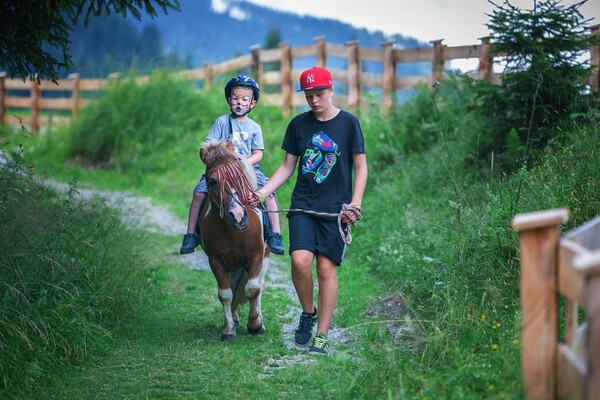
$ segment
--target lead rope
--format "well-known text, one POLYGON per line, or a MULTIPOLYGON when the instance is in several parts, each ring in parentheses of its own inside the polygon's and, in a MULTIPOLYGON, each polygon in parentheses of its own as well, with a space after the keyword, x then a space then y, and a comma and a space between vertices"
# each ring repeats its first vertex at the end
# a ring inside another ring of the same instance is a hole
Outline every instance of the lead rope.
POLYGON ((319 212, 302 209, 292 209, 264 210, 269 213, 279 213, 298 212, 321 217, 337 217, 339 231, 342 239, 347 246, 352 242, 351 227, 356 225, 362 218, 361 207, 357 205, 347 204, 342 204, 342 210, 338 213, 333 213, 319 212), (342 223, 343 216, 345 216, 350 220, 350 224, 347 225, 347 234, 344 233, 342 223))

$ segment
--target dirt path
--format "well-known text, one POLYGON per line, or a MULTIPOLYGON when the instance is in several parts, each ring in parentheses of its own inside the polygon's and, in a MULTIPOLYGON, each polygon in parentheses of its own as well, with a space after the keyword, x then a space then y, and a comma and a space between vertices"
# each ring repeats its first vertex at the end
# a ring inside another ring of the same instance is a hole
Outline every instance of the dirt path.
MULTIPOLYGON (((87 201, 97 197, 108 207, 119 210, 123 222, 129 227, 166 235, 179 236, 183 234, 187 223, 176 216, 164 207, 154 204, 151 198, 135 196, 125 192, 119 192, 82 188, 77 188, 77 193, 82 200, 87 201)), ((292 298, 291 304, 296 304, 288 309, 284 319, 292 322, 285 324, 283 328, 287 348, 295 348, 292 338, 297 325, 297 320, 299 309, 295 290, 289 275, 289 258, 271 255, 270 268, 267 277, 267 292, 271 286, 281 288, 292 298)), ((210 270, 207 257, 199 247, 193 254, 179 255, 179 248, 169 249, 175 263, 184 263, 191 269, 210 270)), ((333 326, 329 329, 329 337, 333 342, 338 343, 350 344, 351 340, 346 330, 333 326)), ((62 192, 69 191, 69 184, 53 182, 48 185, 62 192)), ((291 360, 280 360, 272 365, 294 361, 294 356, 291 360)), ((302 362, 306 362, 306 358, 302 358, 302 362)))

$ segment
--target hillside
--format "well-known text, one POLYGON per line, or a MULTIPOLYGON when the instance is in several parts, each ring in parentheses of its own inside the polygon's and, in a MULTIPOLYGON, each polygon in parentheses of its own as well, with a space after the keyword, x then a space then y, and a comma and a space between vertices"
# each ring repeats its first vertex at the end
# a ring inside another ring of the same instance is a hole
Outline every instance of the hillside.
POLYGON ((427 45, 419 42, 415 39, 399 35, 388 37, 381 32, 373 32, 331 19, 322 19, 282 12, 240 1, 181 0, 182 13, 175 13, 153 20, 145 19, 142 24, 155 23, 161 33, 165 50, 174 51, 184 57, 191 56, 194 66, 200 66, 204 61, 218 62, 247 52, 249 47, 256 44, 265 47, 267 35, 273 30, 279 31, 281 40, 295 46, 313 43, 315 36, 325 36, 327 41, 341 43, 351 40, 359 40, 362 46, 379 47, 384 40, 394 40, 399 47, 421 47, 427 45))

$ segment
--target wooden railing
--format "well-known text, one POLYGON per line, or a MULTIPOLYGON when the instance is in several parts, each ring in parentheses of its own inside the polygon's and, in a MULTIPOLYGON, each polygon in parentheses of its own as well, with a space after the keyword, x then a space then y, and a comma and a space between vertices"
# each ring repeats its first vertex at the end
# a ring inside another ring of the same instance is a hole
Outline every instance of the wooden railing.
MULTIPOLYGON (((495 82, 499 82, 499 74, 493 72, 494 58, 502 55, 492 54, 491 46, 487 38, 482 38, 480 44, 450 47, 443 44, 443 40, 432 41, 432 46, 425 48, 397 49, 393 42, 386 42, 379 48, 361 48, 356 40, 344 44, 326 43, 323 37, 317 37, 314 44, 292 48, 285 42, 275 49, 262 49, 258 46, 251 46, 249 53, 218 64, 206 63, 202 68, 180 71, 173 74, 192 80, 201 81, 204 88, 211 87, 218 78, 242 71, 247 71, 264 87, 275 88, 274 93, 261 92, 261 102, 281 107, 286 116, 298 106, 306 104, 303 95, 295 90, 301 70, 293 68, 296 62, 308 59, 314 65, 328 67, 338 88, 344 86, 344 90, 336 90, 336 104, 353 109, 367 106, 367 93, 378 93, 381 111, 385 113, 392 107, 399 91, 413 88, 419 84, 428 84, 444 79, 447 61, 475 58, 479 60, 475 78, 495 82), (398 64, 426 62, 431 64, 430 74, 423 76, 398 76, 398 64), (363 67, 364 63, 375 63, 381 72, 368 72, 363 67), (332 60, 343 59, 345 68, 336 67, 332 60), (278 70, 270 70, 274 64, 278 70)), ((79 109, 88 102, 84 92, 101 91, 112 79, 82 79, 76 74, 58 81, 58 85, 44 81, 40 83, 8 79, 4 74, 0 74, 0 119, 1 123, 29 125, 35 132, 41 125, 47 125, 52 121, 59 123, 78 113, 79 109), (44 97, 43 93, 49 91, 64 91, 70 94, 62 98, 44 97), (43 111, 62 111, 67 116, 48 118, 43 111), (11 94, 17 92, 27 92, 27 96, 11 94)), ((600 68, 595 68, 587 83, 597 91, 600 81, 600 68)), ((593 65, 600 66, 600 44, 590 48, 590 58, 593 65)), ((592 28, 592 34, 600 36, 600 24, 592 28)), ((148 77, 140 77, 138 81, 145 81, 148 77)))
POLYGON ((516 215, 511 226, 520 233, 521 260, 522 368, 526 399, 583 399, 592 400, 600 398, 600 216, 559 238, 560 225, 569 217, 566 209, 516 215), (561 301, 564 305, 564 319, 560 319, 559 312, 561 301), (564 337, 559 337, 559 325, 564 325, 564 337))

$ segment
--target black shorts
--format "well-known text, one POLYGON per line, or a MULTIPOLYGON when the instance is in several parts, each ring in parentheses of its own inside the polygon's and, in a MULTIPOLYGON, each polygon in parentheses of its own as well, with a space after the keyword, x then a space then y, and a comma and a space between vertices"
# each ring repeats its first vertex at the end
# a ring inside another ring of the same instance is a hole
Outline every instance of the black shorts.
MULTIPOLYGON (((340 234, 337 219, 325 219, 298 212, 294 212, 287 215, 289 222, 289 237, 290 243, 289 252, 296 250, 307 250, 317 254, 323 255, 334 261, 337 265, 341 265, 346 251, 346 245, 340 234)), ((347 226, 343 223, 343 230, 346 235, 347 232, 347 226)))

